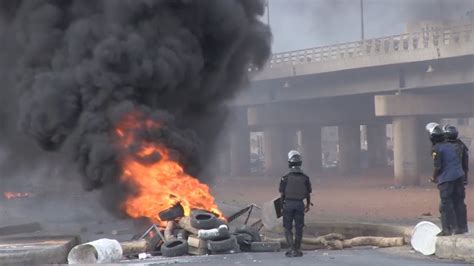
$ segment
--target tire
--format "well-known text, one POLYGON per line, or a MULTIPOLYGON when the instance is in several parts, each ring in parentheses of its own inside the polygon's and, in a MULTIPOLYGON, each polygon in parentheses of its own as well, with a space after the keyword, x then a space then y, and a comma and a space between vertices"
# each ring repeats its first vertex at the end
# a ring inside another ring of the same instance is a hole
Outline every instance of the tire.
POLYGON ((164 243, 161 247, 161 250, 162 256, 167 257, 172 257, 181 256, 187 254, 188 250, 188 245, 186 241, 184 240, 175 240, 164 243))
POLYGON ((239 247, 238 246, 237 240, 235 236, 231 235, 230 237, 222 240, 208 240, 207 243, 207 248, 212 252, 219 252, 230 251, 235 249, 239 247))
POLYGON ((235 234, 235 236, 239 245, 241 250, 245 252, 250 251, 250 249, 252 241, 252 237, 250 234, 246 233, 237 233, 239 234, 235 234))
POLYGON ((253 238, 252 237, 250 234, 246 233, 239 233, 235 234, 235 236, 237 239, 238 244, 241 245, 243 244, 251 246, 250 245, 251 243, 253 238))
POLYGON ((251 236, 252 236, 252 242, 260 242, 262 241, 259 233, 258 230, 250 226, 245 225, 240 227, 235 230, 235 233, 239 234, 241 233, 245 233, 251 236))
POLYGON ((228 223, 222 219, 220 218, 218 218, 217 221, 217 227, 219 227, 221 225, 227 225, 228 227, 228 223))
POLYGON ((184 211, 183 207, 179 204, 176 205, 170 208, 159 213, 159 218, 163 221, 172 221, 178 218, 180 218, 184 216, 184 211))
POLYGON ((280 251, 281 247, 281 244, 278 242, 252 242, 250 247, 250 251, 255 252, 276 252, 280 251))
POLYGON ((157 235, 153 236, 149 242, 149 246, 153 252, 154 251, 161 250, 161 246, 165 245, 164 244, 163 240, 157 235))
POLYGON ((191 221, 191 226, 197 229, 212 229, 217 227, 218 225, 218 220, 216 216, 210 213, 200 211, 192 214, 191 221))

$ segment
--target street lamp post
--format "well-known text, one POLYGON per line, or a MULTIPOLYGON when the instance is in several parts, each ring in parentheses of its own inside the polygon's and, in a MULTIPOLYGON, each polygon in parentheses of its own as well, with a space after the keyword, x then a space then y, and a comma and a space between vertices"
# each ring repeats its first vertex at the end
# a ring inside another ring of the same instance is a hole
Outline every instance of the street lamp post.
POLYGON ((269 27, 270 25, 270 7, 269 0, 266 0, 267 17, 267 23, 269 27))
POLYGON ((363 0, 360 0, 360 6, 361 22, 361 40, 364 40, 365 39, 364 28, 364 5, 363 0))

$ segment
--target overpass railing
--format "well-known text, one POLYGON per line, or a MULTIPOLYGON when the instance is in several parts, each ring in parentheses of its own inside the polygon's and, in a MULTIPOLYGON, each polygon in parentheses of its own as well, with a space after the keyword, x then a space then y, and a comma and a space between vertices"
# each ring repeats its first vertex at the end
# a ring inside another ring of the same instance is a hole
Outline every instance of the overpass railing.
MULTIPOLYGON (((267 64, 266 69, 275 67, 288 65, 307 64, 336 60, 401 52, 420 49, 424 49, 446 45, 468 43, 472 45, 474 36, 473 28, 474 24, 468 24, 466 25, 461 25, 444 28, 433 28, 418 32, 402 34, 371 39, 360 41, 344 43, 333 45, 292 51, 273 54, 267 64)), ((259 69, 254 69, 251 68, 248 70, 252 72, 259 69)))

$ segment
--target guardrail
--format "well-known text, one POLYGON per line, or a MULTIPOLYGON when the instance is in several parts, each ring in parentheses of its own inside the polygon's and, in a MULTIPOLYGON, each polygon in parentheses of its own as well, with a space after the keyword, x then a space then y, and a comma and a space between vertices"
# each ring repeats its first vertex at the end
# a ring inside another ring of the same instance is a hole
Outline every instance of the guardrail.
MULTIPOLYGON (((402 34, 371 39, 360 41, 344 43, 333 45, 292 51, 273 54, 266 66, 268 72, 270 69, 275 67, 289 65, 306 64, 319 63, 329 61, 392 53, 443 46, 444 45, 458 45, 466 43, 474 45, 474 24, 468 24, 442 28, 434 28, 418 32, 402 34)), ((250 67, 249 72, 259 71, 258 69, 250 67)))

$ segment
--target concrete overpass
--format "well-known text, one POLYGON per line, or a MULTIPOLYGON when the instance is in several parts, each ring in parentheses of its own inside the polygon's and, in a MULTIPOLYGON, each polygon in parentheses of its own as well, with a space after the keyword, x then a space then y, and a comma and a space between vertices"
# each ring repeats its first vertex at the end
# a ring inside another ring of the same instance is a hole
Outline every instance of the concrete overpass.
POLYGON ((296 130, 301 131, 301 141, 308 171, 319 171, 321 167, 321 126, 336 125, 339 131, 339 168, 342 173, 356 172, 359 166, 360 144, 360 125, 367 125, 369 157, 374 164, 381 163, 386 153, 385 124, 393 124, 395 184, 417 184, 422 162, 429 162, 429 147, 424 130, 425 122, 446 117, 474 116, 474 27, 472 23, 444 28, 426 28, 416 32, 355 42, 274 54, 263 70, 248 68, 254 74, 250 87, 237 97, 232 104, 238 112, 234 121, 238 130, 231 134, 231 173, 244 175, 248 170, 248 131, 263 131, 266 166, 269 173, 279 173, 285 165, 284 157, 287 151, 295 146, 296 130))

